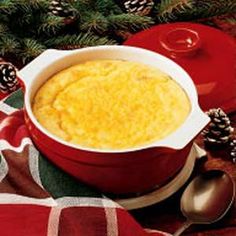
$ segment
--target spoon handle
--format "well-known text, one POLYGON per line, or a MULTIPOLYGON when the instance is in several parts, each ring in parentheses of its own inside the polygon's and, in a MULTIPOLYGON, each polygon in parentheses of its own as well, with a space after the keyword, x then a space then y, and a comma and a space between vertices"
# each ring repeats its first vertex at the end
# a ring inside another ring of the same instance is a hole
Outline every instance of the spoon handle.
POLYGON ((187 220, 173 235, 174 236, 180 236, 189 226, 193 224, 194 223, 189 220, 187 220))

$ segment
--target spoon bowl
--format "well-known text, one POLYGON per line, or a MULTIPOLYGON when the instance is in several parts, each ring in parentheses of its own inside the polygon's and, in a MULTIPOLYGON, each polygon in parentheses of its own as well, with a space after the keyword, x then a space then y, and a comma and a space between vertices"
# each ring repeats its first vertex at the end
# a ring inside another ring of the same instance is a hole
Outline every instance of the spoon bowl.
POLYGON ((193 224, 210 224, 215 222, 219 220, 226 214, 233 202, 235 195, 235 185, 231 177, 227 173, 220 170, 212 170, 204 173, 198 176, 192 180, 185 190, 181 198, 181 210, 183 214, 187 219, 187 220, 181 228, 174 233, 174 236, 178 236, 186 229, 193 224))

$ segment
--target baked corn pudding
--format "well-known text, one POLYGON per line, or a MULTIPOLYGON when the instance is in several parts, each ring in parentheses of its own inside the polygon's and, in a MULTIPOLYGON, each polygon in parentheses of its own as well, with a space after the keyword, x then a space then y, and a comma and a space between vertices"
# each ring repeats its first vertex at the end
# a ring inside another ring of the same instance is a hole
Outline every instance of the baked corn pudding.
POLYGON ((56 74, 46 81, 37 92, 32 104, 33 112, 39 123, 48 131, 66 141, 86 147, 105 149, 122 149, 139 147, 157 140, 162 139, 177 129, 186 119, 191 109, 190 102, 184 90, 172 79, 166 74, 156 68, 135 62, 118 60, 96 60, 84 62, 66 69, 56 74))

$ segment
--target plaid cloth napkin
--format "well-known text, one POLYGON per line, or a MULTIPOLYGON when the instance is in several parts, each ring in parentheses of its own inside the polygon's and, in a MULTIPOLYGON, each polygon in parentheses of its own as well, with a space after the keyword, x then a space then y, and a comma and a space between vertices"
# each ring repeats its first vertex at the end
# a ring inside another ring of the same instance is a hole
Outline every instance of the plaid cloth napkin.
POLYGON ((39 153, 32 143, 25 125, 23 115, 23 95, 21 90, 19 90, 0 102, 0 229, 0 236, 64 236, 143 236, 148 235, 163 236, 168 234, 144 229, 136 222, 128 212, 116 203, 94 190, 79 182, 60 170, 39 153))

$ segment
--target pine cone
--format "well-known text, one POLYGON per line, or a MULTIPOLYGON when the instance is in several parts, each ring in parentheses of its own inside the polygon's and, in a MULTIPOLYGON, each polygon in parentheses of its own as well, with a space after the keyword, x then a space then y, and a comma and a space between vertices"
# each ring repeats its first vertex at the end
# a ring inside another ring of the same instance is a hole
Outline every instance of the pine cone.
POLYGON ((236 163, 236 138, 234 139, 230 142, 230 155, 234 163, 236 163))
POLYGON ((122 1, 119 1, 122 8, 128 13, 136 14, 141 16, 145 16, 149 14, 151 11, 154 5, 154 1, 152 0, 126 0, 122 1))
POLYGON ((233 129, 230 124, 230 121, 228 117, 224 112, 222 109, 218 108, 219 109, 211 109, 206 113, 210 116, 211 121, 207 129, 206 129, 202 132, 204 139, 204 141, 206 145, 214 145, 212 146, 226 144, 231 140, 232 132, 233 134, 233 129))
POLYGON ((15 91, 18 87, 19 82, 18 81, 16 73, 16 69, 11 63, 7 63, 3 62, 4 63, 0 63, 0 91, 3 93, 9 93, 15 91))
POLYGON ((68 18, 74 18, 74 11, 71 9, 69 4, 67 0, 52 0, 50 4, 49 9, 52 14, 56 16, 68 18))

